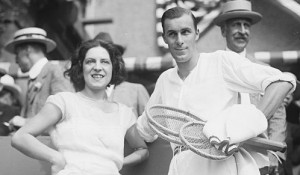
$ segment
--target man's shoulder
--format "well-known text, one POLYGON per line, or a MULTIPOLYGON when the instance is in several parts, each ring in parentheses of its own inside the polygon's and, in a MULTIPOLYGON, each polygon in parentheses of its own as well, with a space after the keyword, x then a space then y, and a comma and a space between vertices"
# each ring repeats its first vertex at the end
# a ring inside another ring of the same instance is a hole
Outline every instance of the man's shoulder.
POLYGON ((202 57, 213 58, 231 58, 233 56, 237 56, 238 54, 232 51, 220 50, 215 50, 217 51, 209 52, 205 52, 201 53, 200 58, 202 54, 202 57))
POLYGON ((251 54, 247 54, 246 56, 251 62, 262 65, 266 66, 270 66, 268 64, 257 59, 252 55, 251 54))

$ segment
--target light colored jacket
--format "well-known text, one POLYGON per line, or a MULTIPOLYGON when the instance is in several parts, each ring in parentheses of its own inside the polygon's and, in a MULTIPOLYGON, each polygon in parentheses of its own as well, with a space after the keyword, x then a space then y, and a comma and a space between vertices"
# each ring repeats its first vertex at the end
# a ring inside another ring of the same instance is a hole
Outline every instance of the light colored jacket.
POLYGON ((59 92, 68 91, 74 91, 74 89, 68 79, 64 77, 63 72, 63 70, 59 65, 49 62, 45 64, 45 65, 42 69, 37 78, 33 79, 34 80, 29 80, 29 84, 26 96, 26 99, 24 107, 23 107, 21 115, 26 118, 31 118, 39 112, 44 105, 47 98, 51 95, 55 94, 59 92))

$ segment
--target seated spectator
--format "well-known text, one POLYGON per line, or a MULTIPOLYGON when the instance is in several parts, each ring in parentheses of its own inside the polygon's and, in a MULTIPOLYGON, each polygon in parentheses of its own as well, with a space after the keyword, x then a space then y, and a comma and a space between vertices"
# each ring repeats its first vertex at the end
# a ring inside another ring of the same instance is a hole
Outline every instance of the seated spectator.
POLYGON ((20 115, 21 107, 19 99, 21 92, 21 88, 17 85, 16 85, 14 80, 11 76, 6 74, 0 78, 1 89, 0 94, 0 123, 1 121, 0 130, 0 136, 7 136, 13 128, 10 127, 9 122, 14 116, 20 115))

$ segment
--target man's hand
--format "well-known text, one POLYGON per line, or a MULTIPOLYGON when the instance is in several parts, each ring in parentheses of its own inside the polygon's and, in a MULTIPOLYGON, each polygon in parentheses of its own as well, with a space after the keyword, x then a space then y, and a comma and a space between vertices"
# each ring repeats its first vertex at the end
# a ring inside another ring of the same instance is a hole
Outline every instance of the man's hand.
POLYGON ((10 130, 14 130, 21 127, 26 123, 26 119, 20 116, 16 116, 12 118, 9 122, 10 126, 10 130))
POLYGON ((53 174, 57 174, 58 173, 65 168, 66 164, 66 161, 61 153, 58 153, 55 159, 54 158, 52 162, 51 160, 52 165, 51 168, 51 172, 52 170, 53 174))
POLYGON ((277 175, 278 173, 278 169, 279 163, 277 157, 273 154, 269 152, 268 151, 269 163, 269 174, 272 175, 277 175))

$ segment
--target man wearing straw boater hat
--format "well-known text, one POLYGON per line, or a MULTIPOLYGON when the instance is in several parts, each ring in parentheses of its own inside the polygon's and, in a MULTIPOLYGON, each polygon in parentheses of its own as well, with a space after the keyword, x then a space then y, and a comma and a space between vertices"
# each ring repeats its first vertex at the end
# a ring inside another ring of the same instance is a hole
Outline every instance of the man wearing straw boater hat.
MULTIPOLYGON (((251 2, 246 0, 232 0, 224 3, 222 7, 222 12, 214 21, 221 29, 222 36, 226 39, 226 49, 237 53, 248 59, 253 62, 264 64, 264 63, 259 62, 250 56, 246 52, 246 48, 250 40, 250 32, 251 26, 257 23, 262 19, 262 14, 252 11, 251 2)), ((257 163, 260 168, 261 174, 274 174, 280 171, 280 174, 286 174, 282 171, 288 171, 282 169, 282 165, 284 165, 286 156, 282 152, 273 153, 262 150, 258 152, 255 150, 251 152, 256 159, 257 163), (279 168, 279 161, 282 162, 279 168)), ((271 140, 282 142, 285 142, 286 136, 286 114, 284 104, 282 103, 275 113, 268 121, 268 130, 264 136, 267 137, 271 140)), ((241 103, 250 103, 257 104, 261 97, 261 94, 254 94, 240 93, 241 103)), ((249 148, 251 151, 254 148, 249 148)))
POLYGON ((48 96, 59 92, 66 91, 73 91, 72 87, 69 81, 65 78, 64 78, 62 69, 57 65, 50 63, 47 58, 46 54, 52 51, 56 48, 56 43, 52 40, 48 38, 46 31, 40 28, 34 27, 28 27, 15 32, 13 40, 7 43, 5 49, 11 53, 16 54, 16 61, 20 68, 23 73, 28 72, 29 75, 28 86, 25 103, 21 112, 21 116, 17 116, 12 119, 11 122, 12 125, 21 126, 25 123, 26 119, 30 118, 37 114, 44 104, 48 96))

